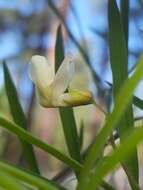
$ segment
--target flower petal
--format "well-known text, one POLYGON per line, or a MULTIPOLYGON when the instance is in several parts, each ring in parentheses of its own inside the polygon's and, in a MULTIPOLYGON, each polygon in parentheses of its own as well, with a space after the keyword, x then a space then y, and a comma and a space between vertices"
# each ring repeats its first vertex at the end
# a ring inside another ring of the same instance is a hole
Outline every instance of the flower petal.
POLYGON ((60 96, 60 101, 64 103, 62 104, 66 104, 66 106, 77 106, 91 104, 93 100, 93 97, 91 92, 86 90, 87 91, 80 91, 76 89, 72 89, 69 93, 65 93, 60 96))
POLYGON ((36 56, 32 56, 30 63, 30 67, 29 71, 31 80, 37 85, 37 87, 41 89, 46 87, 51 84, 54 78, 54 71, 53 67, 49 64, 48 63, 47 59, 43 56, 35 55, 36 56))
POLYGON ((82 91, 84 90, 91 89, 91 85, 93 84, 93 77, 91 71, 86 63, 79 57, 76 62, 75 69, 75 74, 73 80, 71 82, 69 87, 72 89, 77 89, 82 91))
POLYGON ((55 76, 55 78, 53 84, 53 91, 55 96, 62 94, 67 88, 73 77, 75 72, 74 68, 74 64, 73 59, 71 55, 72 54, 68 54, 63 61, 60 66, 55 76))

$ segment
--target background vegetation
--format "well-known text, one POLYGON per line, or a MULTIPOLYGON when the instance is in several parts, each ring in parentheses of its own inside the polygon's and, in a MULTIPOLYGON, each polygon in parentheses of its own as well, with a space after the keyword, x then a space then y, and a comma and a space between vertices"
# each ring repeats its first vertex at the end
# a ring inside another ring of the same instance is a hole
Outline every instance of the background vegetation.
POLYGON ((0 127, 0 187, 3 189, 75 189, 79 190, 110 189, 131 189, 136 190, 143 188, 142 179, 142 145, 140 144, 143 138, 142 117, 142 111, 143 107, 142 94, 143 60, 141 55, 143 50, 142 41, 142 33, 143 25, 142 21, 143 7, 143 2, 140 0, 133 1, 125 0, 92 1, 87 2, 79 1, 70 1, 66 0, 60 1, 45 0, 37 1, 28 0, 24 1, 1 1, 0 2, 1 15, 0 26, 0 56, 1 60, 0 69, 0 127), (42 108, 37 100, 34 87, 28 76, 28 64, 32 55, 37 54, 47 56, 51 63, 55 64, 57 70, 67 52, 71 52, 74 56, 76 64, 76 74, 72 82, 71 86, 78 85, 79 89, 90 89, 93 93, 96 104, 71 108, 42 108))

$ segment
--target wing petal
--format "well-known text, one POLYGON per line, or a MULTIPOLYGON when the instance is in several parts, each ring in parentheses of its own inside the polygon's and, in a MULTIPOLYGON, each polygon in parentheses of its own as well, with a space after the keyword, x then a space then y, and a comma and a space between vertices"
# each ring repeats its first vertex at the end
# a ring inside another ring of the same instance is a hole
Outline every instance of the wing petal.
POLYGON ((60 66, 55 76, 53 84, 53 89, 54 95, 58 96, 59 95, 63 93, 68 88, 69 84, 71 81, 75 73, 74 65, 75 67, 74 62, 72 56, 69 54, 68 54, 63 61, 60 66))

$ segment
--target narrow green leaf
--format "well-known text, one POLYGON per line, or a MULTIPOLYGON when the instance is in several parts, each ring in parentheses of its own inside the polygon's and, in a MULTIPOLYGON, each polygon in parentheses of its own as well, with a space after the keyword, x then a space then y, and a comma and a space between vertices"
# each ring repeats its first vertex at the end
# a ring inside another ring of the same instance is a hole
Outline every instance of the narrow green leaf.
POLYGON ((81 150, 82 150, 84 139, 84 125, 82 121, 80 128, 79 135, 80 149, 81 150))
POLYGON ((143 110, 143 100, 142 100, 139 98, 135 96, 133 98, 133 104, 142 110, 143 110))
POLYGON ((62 123, 65 136, 67 145, 68 147, 69 152, 71 156, 71 157, 80 162, 81 162, 80 149, 80 145, 78 135, 77 133, 75 120, 74 115, 72 108, 60 108, 60 114, 62 123))
POLYGON ((27 190, 27 188, 26 188, 21 184, 12 176, 2 171, 0 171, 0 187, 1 187, 7 190, 27 190))
POLYGON ((48 190, 55 190, 59 189, 62 190, 66 190, 62 187, 61 187, 54 182, 50 180, 44 178, 34 174, 35 173, 30 173, 22 169, 20 169, 12 165, 10 165, 2 161, 0 161, 0 170, 5 172, 11 175, 17 179, 27 183, 28 184, 32 185, 41 189, 48 190))
POLYGON ((56 43, 55 48, 55 71, 56 73, 58 69, 64 58, 64 47, 62 35, 62 27, 63 26, 59 25, 57 31, 56 43))
MULTIPOLYGON (((120 89, 124 82, 128 77, 128 57, 127 48, 124 31, 123 25, 121 21, 119 10, 117 6, 116 0, 109 0, 108 3, 108 9, 109 29, 109 40, 110 56, 110 60, 113 78, 113 93, 114 99, 116 102, 116 97, 120 89)), ((134 126, 134 122, 132 104, 130 104, 118 126, 119 131, 119 135, 122 141, 122 137, 126 131, 130 128, 134 126)), ((126 163, 127 168, 137 181, 138 181, 138 165, 137 152, 135 148, 134 153, 126 163)), ((124 24, 126 24, 127 20, 124 24)))
POLYGON ((122 117, 132 99, 132 96, 135 89, 140 80, 143 78, 143 58, 141 58, 138 65, 137 64, 137 68, 133 75, 128 79, 125 82, 117 96, 114 108, 112 112, 107 118, 105 125, 101 130, 99 134, 96 138, 96 140, 94 144, 91 147, 89 151, 83 168, 81 172, 80 180, 79 185, 77 189, 80 190, 86 190, 90 179, 88 179, 89 175, 90 172, 93 167, 94 164, 104 147, 104 146, 106 143, 108 138, 112 132, 112 131, 117 125, 122 117))
MULTIPOLYGON (((5 86, 7 95, 10 108, 11 113, 14 121, 17 125, 25 129, 26 131, 27 123, 26 118, 24 114, 23 110, 20 104, 17 92, 14 84, 10 75, 10 73, 6 64, 4 62, 3 66, 4 74, 5 86)), ((27 142, 26 142, 22 140, 21 143, 23 148, 23 152, 29 167, 31 170, 39 174, 40 172, 38 168, 32 145, 27 142)))
POLYGON ((129 21, 129 0, 120 0, 121 14, 121 18, 123 25, 124 32, 127 46, 128 48, 128 35, 129 21))
MULTIPOLYGON (((143 100, 137 97, 138 96, 133 96, 133 104, 142 110, 143 108, 143 100)), ((112 85, 113 87, 112 83, 107 82, 107 83, 110 87, 112 92, 112 85)))
MULTIPOLYGON (((80 162, 81 162, 80 149, 79 140, 78 136, 77 131, 75 120, 73 110, 72 108, 59 108, 60 115, 62 123, 64 133, 68 150, 71 156, 71 157, 80 162)), ((60 65, 64 58, 64 51, 62 35, 61 26, 59 26, 57 32, 56 44, 55 49, 55 65, 56 71, 57 71, 60 65)))
MULTIPOLYGON (((137 97, 138 96, 133 96, 133 104, 142 110, 143 108, 143 100, 137 97)), ((112 83, 107 82, 107 83, 111 88, 111 92, 112 90, 112 85, 113 87, 112 83)))
POLYGON ((116 189, 106 182, 104 180, 103 182, 102 180, 101 185, 105 190, 116 190, 116 189))
POLYGON ((81 165, 81 164, 73 159, 65 155, 53 147, 46 143, 40 140, 39 138, 35 137, 31 134, 25 130, 21 128, 17 125, 11 122, 4 118, 5 117, 0 116, 0 127, 2 127, 8 130, 19 137, 21 139, 26 141, 27 142, 37 146, 38 147, 50 154, 59 160, 66 164, 72 169, 76 172, 79 172, 82 166, 81 165))
MULTIPOLYGON (((60 186, 52 180, 47 180, 49 179, 40 176, 32 172, 27 171, 21 168, 15 167, 17 166, 10 165, 7 163, 3 161, 0 161, 0 170, 4 170, 3 171, 8 173, 18 179, 32 185, 36 187, 39 187, 41 189, 48 190, 46 189, 50 190, 51 186, 51 185, 61 190, 66 190, 65 188, 60 186)), ((102 181, 101 184, 101 186, 105 188, 107 190, 115 190, 111 185, 104 181, 102 181)))
MULTIPOLYGON (((128 133, 125 137, 120 146, 113 152, 111 156, 107 157, 104 161, 103 164, 96 168, 96 173, 93 172, 89 182, 88 185, 91 188, 88 188, 88 190, 92 190, 96 189, 96 188, 101 182, 104 177, 120 162, 122 162, 124 161, 131 156, 134 151, 134 149, 138 143, 140 143, 143 139, 143 127, 139 127, 131 130, 128 133)), ((134 183, 132 187, 133 190, 140 190, 139 186, 138 185, 134 183)), ((134 178, 131 178, 132 182, 134 181, 134 178)))

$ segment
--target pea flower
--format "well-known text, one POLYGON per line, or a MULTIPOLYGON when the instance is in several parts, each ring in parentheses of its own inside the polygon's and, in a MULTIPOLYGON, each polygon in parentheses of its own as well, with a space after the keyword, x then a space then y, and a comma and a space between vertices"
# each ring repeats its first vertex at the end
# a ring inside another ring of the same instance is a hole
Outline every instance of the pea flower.
POLYGON ((30 63, 30 77, 36 86, 37 92, 39 99, 40 104, 44 107, 60 107, 75 106, 84 105, 92 103, 93 98, 92 94, 89 90, 85 90, 73 89, 70 88, 70 84, 75 74, 75 65, 71 55, 68 54, 63 61, 60 66, 58 70, 55 75, 55 73, 54 64, 50 64, 47 59, 46 57, 37 55, 32 56, 30 63))

